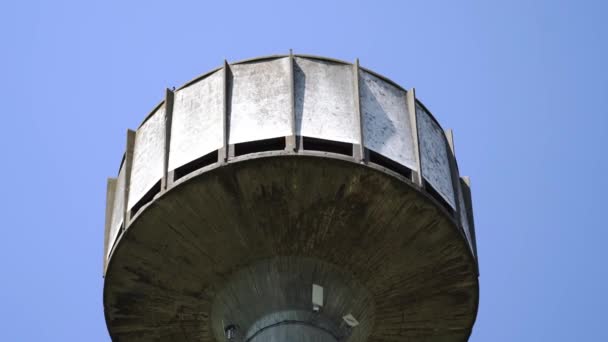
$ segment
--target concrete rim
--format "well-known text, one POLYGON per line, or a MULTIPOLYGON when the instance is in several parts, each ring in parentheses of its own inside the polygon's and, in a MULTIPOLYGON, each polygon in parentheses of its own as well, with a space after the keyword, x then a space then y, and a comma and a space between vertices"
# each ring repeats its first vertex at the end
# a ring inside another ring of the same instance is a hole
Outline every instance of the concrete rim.
MULTIPOLYGON (((139 230, 146 228, 138 223, 147 213, 151 212, 158 203, 178 194, 180 189, 201 178, 210 177, 231 168, 246 168, 253 163, 260 165, 259 161, 264 160, 262 164, 268 162, 274 162, 278 160, 298 160, 297 163, 306 163, 312 160, 323 160, 323 163, 338 163, 349 169, 356 170, 364 169, 371 170, 373 174, 385 178, 387 182, 395 182, 412 194, 423 203, 432 206, 441 217, 451 229, 442 228, 446 234, 451 235, 453 240, 461 245, 462 256, 465 262, 473 268, 476 262, 465 240, 459 233, 458 226, 450 215, 436 201, 409 182, 378 168, 361 165, 352 161, 348 158, 332 158, 325 153, 321 156, 313 153, 306 155, 301 154, 297 155, 279 152, 266 152, 259 155, 248 155, 231 160, 230 163, 200 172, 178 183, 172 188, 162 193, 140 211, 138 215, 134 217, 130 227, 125 232, 116 242, 116 247, 110 258, 104 286, 104 300, 106 323, 111 334, 114 338, 109 316, 111 309, 108 305, 108 290, 109 284, 112 280, 119 256, 125 250, 127 243, 120 243, 124 241, 129 241, 129 237, 139 230)), ((478 298, 479 294, 477 277, 472 271, 470 279, 474 304, 470 313, 470 324, 468 328, 461 330, 468 336, 477 313, 478 298)))

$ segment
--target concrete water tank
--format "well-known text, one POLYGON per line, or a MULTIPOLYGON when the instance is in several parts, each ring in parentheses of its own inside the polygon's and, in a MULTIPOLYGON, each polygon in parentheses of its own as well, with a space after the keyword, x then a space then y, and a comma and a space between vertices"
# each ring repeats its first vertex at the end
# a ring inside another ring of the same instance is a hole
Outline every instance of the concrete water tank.
POLYGON ((108 180, 104 265, 104 308, 108 330, 114 341, 443 341, 467 341, 477 314, 479 291, 475 239, 469 181, 459 175, 451 132, 443 129, 427 108, 416 97, 413 89, 406 90, 384 77, 359 65, 322 57, 288 54, 228 63, 175 89, 166 91, 166 98, 152 110, 136 130, 127 132, 126 150, 116 176, 108 180))

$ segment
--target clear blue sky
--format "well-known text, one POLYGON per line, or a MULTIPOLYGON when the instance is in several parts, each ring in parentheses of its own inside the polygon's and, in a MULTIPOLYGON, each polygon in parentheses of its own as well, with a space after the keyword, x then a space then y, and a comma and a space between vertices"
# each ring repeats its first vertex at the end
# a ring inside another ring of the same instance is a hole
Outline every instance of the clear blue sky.
POLYGON ((608 6, 603 1, 406 1, 334 2, 326 0, 293 2, 113 1, 4 1, 0 7, 0 97, 2 101, 1 172, 0 325, 0 341, 109 341, 103 316, 101 271, 106 179, 116 173, 124 147, 126 128, 134 128, 163 96, 165 87, 177 86, 223 62, 268 54, 294 52, 324 55, 352 61, 359 56, 362 65, 386 75, 405 87, 412 87, 445 127, 454 129, 461 174, 472 177, 481 273, 480 310, 471 341, 608 341, 608 270, 607 261, 608 216, 608 6))

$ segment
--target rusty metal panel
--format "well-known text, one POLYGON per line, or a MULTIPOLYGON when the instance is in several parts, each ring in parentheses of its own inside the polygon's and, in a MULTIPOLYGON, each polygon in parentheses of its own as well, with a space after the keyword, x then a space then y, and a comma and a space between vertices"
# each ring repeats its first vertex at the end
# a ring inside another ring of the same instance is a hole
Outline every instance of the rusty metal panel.
POLYGON ((416 104, 416 111, 419 139, 422 169, 422 176, 442 197, 453 209, 456 209, 454 191, 451 173, 447 142, 442 128, 437 124, 426 110, 418 104, 416 104))
POLYGON ((222 121, 223 109, 223 76, 224 70, 220 70, 203 79, 175 92, 171 131, 171 135, 169 159, 169 171, 173 170, 204 155, 222 147, 223 143, 222 121))
POLYGON ((232 84, 231 105, 229 123, 230 130, 229 139, 229 144, 286 136, 293 134, 290 119, 291 108, 290 81, 289 73, 290 65, 289 58, 282 58, 273 60, 233 65, 229 67, 233 75, 232 84))
POLYGON ((107 247, 105 251, 106 253, 106 257, 108 256, 116 239, 120 230, 120 228, 124 221, 124 207, 126 186, 125 188, 126 180, 126 167, 123 163, 119 171, 119 173, 115 183, 115 187, 113 192, 114 196, 112 203, 112 212, 110 222, 108 229, 107 247))
POLYGON ((162 178, 163 174, 165 139, 165 106, 163 103, 154 113, 136 132, 133 156, 133 163, 131 172, 128 205, 129 210, 162 178))
POLYGON ((296 57, 294 66, 295 84, 295 94, 296 130, 298 135, 358 144, 359 138, 359 129, 356 116, 355 100, 354 77, 351 65, 345 65, 328 61, 296 57))
POLYGON ((363 134, 365 147, 383 155, 413 170, 418 170, 416 155, 410 120, 407 110, 406 92, 383 80, 363 70, 359 70, 360 79, 359 83, 360 91, 360 101, 363 118, 363 134))

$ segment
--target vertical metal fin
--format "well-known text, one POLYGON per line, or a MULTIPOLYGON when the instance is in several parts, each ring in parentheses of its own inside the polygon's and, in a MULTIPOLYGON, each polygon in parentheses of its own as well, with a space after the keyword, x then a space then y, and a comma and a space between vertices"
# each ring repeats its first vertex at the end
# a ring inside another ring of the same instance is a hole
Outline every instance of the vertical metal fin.
POLYGON ((114 203, 115 195, 116 188, 117 178, 108 178, 107 182, 106 199, 105 223, 104 238, 103 271, 102 275, 105 276, 107 265, 107 260, 109 245, 109 236, 112 219, 112 215, 114 203))
POLYGON ((454 141, 453 130, 451 129, 446 129, 445 132, 446 138, 448 142, 448 145, 453 157, 455 158, 455 148, 454 141))
MULTIPOLYGON (((472 247, 476 260, 477 258, 476 231, 475 228, 473 208, 472 201, 471 186, 471 182, 469 176, 463 176, 460 181, 463 192, 465 210, 467 211, 467 215, 469 226, 469 230, 473 246, 472 247)), ((478 274, 479 276, 479 270, 477 270, 478 274)))
POLYGON ((422 168, 420 152, 419 139, 416 111, 416 103, 415 88, 412 88, 406 92, 407 108, 409 114, 412 133, 413 142, 414 146, 414 153, 417 165, 418 165, 418 170, 412 170, 412 181, 416 184, 421 187, 423 186, 422 173, 422 168))
POLYGON ((358 57, 353 65, 354 95, 356 116, 357 126, 359 130, 358 134, 359 142, 359 146, 353 150, 354 158, 363 163, 367 163, 368 158, 365 151, 364 128, 364 121, 361 109, 360 93, 359 74, 359 60, 358 57))
POLYGON ((294 57, 293 52, 290 48, 289 55, 289 80, 290 112, 290 121, 292 134, 286 138, 286 150, 292 151, 296 151, 299 147, 297 142, 296 133, 296 123, 295 100, 295 92, 294 57))
POLYGON ((170 181, 168 175, 169 162, 170 144, 171 138, 172 120, 173 114, 174 96, 174 92, 170 89, 167 88, 165 96, 165 134, 164 139, 165 145, 164 150, 163 171, 163 175, 161 187, 162 190, 166 190, 170 181))
POLYGON ((224 59, 223 66, 223 97, 222 108, 223 106, 222 115, 223 144, 219 154, 219 163, 226 163, 229 158, 229 143, 228 145, 229 137, 229 90, 230 92, 229 75, 230 70, 229 63, 224 59))
POLYGON ((129 195, 130 189, 133 160, 134 147, 135 143, 136 132, 132 130, 127 130, 127 143, 125 155, 125 183, 124 204, 123 225, 122 230, 124 231, 130 223, 130 214, 128 209, 128 205, 129 195))

